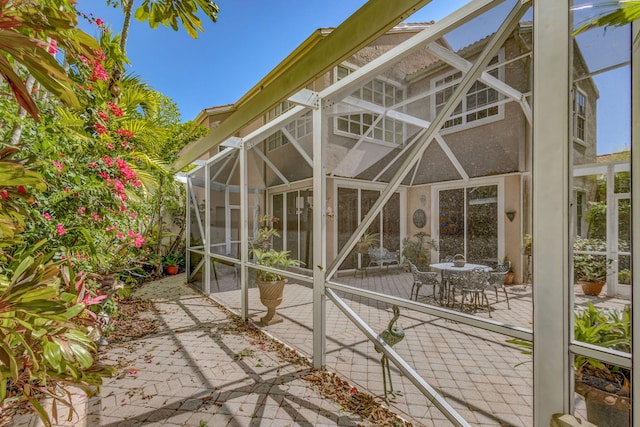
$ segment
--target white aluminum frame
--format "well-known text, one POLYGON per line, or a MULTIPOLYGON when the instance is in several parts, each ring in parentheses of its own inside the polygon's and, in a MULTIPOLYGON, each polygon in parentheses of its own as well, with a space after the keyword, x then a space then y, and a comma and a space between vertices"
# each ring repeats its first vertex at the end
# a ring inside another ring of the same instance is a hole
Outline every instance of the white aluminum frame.
MULTIPOLYGON (((495 53, 520 12, 513 9, 511 25, 504 23, 460 83, 454 94, 438 116, 408 149, 409 154, 376 203, 331 265, 326 264, 326 189, 325 148, 321 137, 328 131, 322 123, 329 105, 338 102, 349 93, 349 89, 372 77, 390 62, 401 58, 502 2, 498 0, 475 0, 321 92, 317 99, 322 108, 313 109, 313 158, 304 160, 313 164, 314 233, 322 237, 314 240, 313 278, 298 274, 265 268, 313 284, 314 329, 313 336, 314 367, 323 367, 325 358, 325 303, 328 295, 372 341, 377 341, 387 356, 427 395, 436 400, 413 371, 340 301, 332 290, 348 292, 521 339, 534 341, 534 421, 536 425, 547 425, 552 413, 573 411, 572 353, 594 357, 628 367, 635 366, 634 357, 571 341, 573 308, 570 253, 571 231, 569 225, 572 182, 571 163, 572 136, 570 106, 571 36, 570 3, 553 0, 537 0, 534 4, 534 54, 532 103, 533 107, 532 150, 533 163, 531 176, 533 193, 532 223, 533 239, 537 246, 533 254, 533 277, 534 331, 482 319, 445 309, 346 286, 330 281, 339 266, 361 235, 414 166, 470 85, 480 77, 488 61, 495 53)), ((248 226, 247 151, 294 117, 308 111, 309 107, 298 106, 234 144, 240 149, 241 193, 241 272, 242 316, 247 319, 247 279, 249 266, 256 267, 248 261, 248 226)), ((640 79, 632 79, 632 146, 639 144, 640 126, 640 79)), ((633 425, 640 425, 640 381, 633 381, 633 425)), ((640 208, 632 211, 632 247, 640 241, 640 208)), ((633 355, 640 349, 640 314, 633 317, 633 355)), ((632 175, 631 200, 640 200, 640 174, 632 175)), ((468 425, 450 408, 443 404, 441 409, 455 425, 468 425)), ((640 62, 640 48, 632 51, 632 71, 640 62)), ((640 270, 636 267, 633 272, 633 290, 640 285, 640 270)), ((640 164, 640 150, 632 150, 632 166, 640 164)), ((633 265, 640 265, 640 250, 631 252, 633 265)), ((640 300, 632 300, 633 313, 640 313, 640 300)), ((638 34, 640 27, 637 23, 633 25, 633 35, 638 34)), ((525 109, 527 93, 519 99, 525 109)), ((203 258, 208 261, 210 254, 208 245, 203 258)), ((220 152, 206 163, 226 155, 220 152)), ((521 0, 522 10, 529 1, 521 0)), ((209 261, 204 274, 209 275, 209 261)), ((189 211, 187 225, 191 227, 189 211)), ((207 179, 206 191, 208 196, 209 183, 207 179)))

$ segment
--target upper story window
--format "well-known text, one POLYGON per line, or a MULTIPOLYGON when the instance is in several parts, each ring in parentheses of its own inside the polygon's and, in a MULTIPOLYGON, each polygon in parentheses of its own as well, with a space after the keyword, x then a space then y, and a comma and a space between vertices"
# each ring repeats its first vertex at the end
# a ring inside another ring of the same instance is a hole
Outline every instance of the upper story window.
POLYGON ((577 89, 572 90, 573 104, 573 134, 574 138, 580 141, 584 142, 586 137, 586 112, 587 98, 585 94, 581 91, 577 89))
MULTIPOLYGON (((400 145, 404 143, 404 126, 402 122, 388 117, 380 117, 380 114, 371 112, 358 113, 338 116, 334 121, 335 131, 346 134, 364 138, 371 141, 385 142, 400 145)), ((404 99, 405 93, 404 88, 396 82, 375 78, 351 94, 357 98, 385 108, 390 108, 404 99)), ((355 70, 344 65, 338 65, 335 71, 336 80, 340 80, 355 70)))
MULTIPOLYGON (((312 127, 312 122, 311 113, 309 111, 286 125, 285 127, 292 137, 298 139, 311 133, 312 127)), ((265 139, 268 151, 274 150, 284 145, 289 143, 289 141, 282 131, 279 130, 265 139)), ((288 101, 284 101, 266 114, 266 121, 269 122, 291 109, 295 104, 288 101)))
MULTIPOLYGON (((501 97, 498 91, 488 86, 480 81, 476 81, 456 107, 449 119, 445 122, 443 129, 470 124, 480 124, 492 119, 498 119, 502 113, 502 105, 498 103, 501 97)), ((432 109, 434 119, 453 94, 463 76, 461 71, 456 70, 432 80, 431 85, 435 92, 433 99, 432 109)), ((504 81, 504 68, 496 65, 502 60, 503 50, 488 63, 489 74, 504 81)))

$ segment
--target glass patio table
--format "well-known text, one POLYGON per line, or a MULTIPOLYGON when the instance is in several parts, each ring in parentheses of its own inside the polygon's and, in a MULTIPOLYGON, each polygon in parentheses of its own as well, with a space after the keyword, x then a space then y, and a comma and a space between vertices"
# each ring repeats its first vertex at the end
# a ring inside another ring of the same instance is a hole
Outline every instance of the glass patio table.
POLYGON ((455 292, 456 288, 466 286, 468 273, 474 270, 479 269, 489 272, 493 269, 486 265, 481 264, 467 263, 461 267, 456 267, 453 262, 445 262, 441 263, 430 264, 430 268, 441 273, 441 285, 439 296, 441 305, 445 298, 447 299, 446 306, 450 304, 449 297, 451 296, 453 305, 455 305, 455 292))

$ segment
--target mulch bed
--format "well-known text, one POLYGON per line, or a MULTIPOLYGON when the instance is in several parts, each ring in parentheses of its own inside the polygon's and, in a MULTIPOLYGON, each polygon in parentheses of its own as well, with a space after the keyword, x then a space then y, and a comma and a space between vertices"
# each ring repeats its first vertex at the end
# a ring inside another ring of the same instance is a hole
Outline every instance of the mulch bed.
MULTIPOLYGON (((399 426, 412 427, 413 424, 401 418, 384 405, 380 400, 367 393, 360 391, 336 374, 325 369, 321 370, 313 369, 310 359, 300 355, 297 351, 266 335, 252 323, 243 321, 240 317, 234 314, 213 300, 212 303, 225 313, 233 326, 224 331, 226 333, 241 332, 251 340, 253 345, 260 346, 261 350, 272 351, 278 354, 281 360, 289 363, 308 368, 300 377, 325 398, 338 404, 346 411, 356 414, 370 426, 399 426)), ((239 354, 235 357, 242 358, 246 354, 239 354)))
POLYGON ((106 337, 109 343, 116 343, 139 338, 149 335, 157 333, 162 324, 159 320, 153 318, 149 314, 158 312, 151 301, 138 299, 121 300, 118 307, 120 313, 115 321, 115 329, 106 337))

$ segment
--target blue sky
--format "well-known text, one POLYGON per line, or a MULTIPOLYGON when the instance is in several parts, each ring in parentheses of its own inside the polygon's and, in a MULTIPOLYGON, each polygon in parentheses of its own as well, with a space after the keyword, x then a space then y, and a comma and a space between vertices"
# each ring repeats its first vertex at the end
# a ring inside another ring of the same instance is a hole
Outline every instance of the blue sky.
MULTIPOLYGON (((126 52, 132 64, 127 70, 138 75, 155 89, 172 98, 180 109, 183 120, 193 119, 204 108, 234 103, 312 33, 316 28, 337 26, 364 4, 365 0, 217 0, 220 10, 218 23, 204 22, 204 32, 196 39, 190 38, 182 28, 177 32, 161 26, 151 30, 147 24, 133 20, 126 52)), ((628 114, 625 107, 621 110, 619 101, 629 87, 620 84, 621 79, 629 81, 629 69, 609 74, 597 78, 596 83, 602 92, 598 105, 598 153, 612 152, 628 146, 629 136, 628 114)), ((78 0, 78 9, 86 13, 91 13, 107 22, 116 33, 122 29, 122 10, 106 6, 105 0, 78 0)), ((438 0, 433 2, 410 18, 410 22, 438 20, 465 4, 466 0, 438 0)), ((82 27, 92 35, 98 35, 96 27, 82 27)), ((143 0, 135 0, 137 7, 143 0)))
MULTIPOLYGON (((154 88, 173 99, 178 105, 185 120, 193 119, 204 108, 232 103, 236 101, 310 35, 316 28, 337 26, 367 2, 361 0, 217 0, 220 10, 218 23, 204 22, 204 32, 194 41, 182 29, 177 32, 161 26, 154 30, 149 28, 147 23, 133 21, 127 46, 127 53, 131 63, 129 70, 135 72, 154 88)), ((122 10, 107 7, 104 0, 78 0, 78 9, 86 13, 91 12, 108 23, 114 31, 120 32, 122 28, 122 10)), ((433 10, 441 15, 423 19, 428 20, 441 18, 467 2, 463 0, 450 0, 433 10)), ((97 34, 95 27, 84 27, 92 36, 97 34)), ((136 5, 142 4, 142 0, 136 0, 136 5)))

